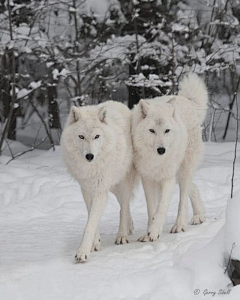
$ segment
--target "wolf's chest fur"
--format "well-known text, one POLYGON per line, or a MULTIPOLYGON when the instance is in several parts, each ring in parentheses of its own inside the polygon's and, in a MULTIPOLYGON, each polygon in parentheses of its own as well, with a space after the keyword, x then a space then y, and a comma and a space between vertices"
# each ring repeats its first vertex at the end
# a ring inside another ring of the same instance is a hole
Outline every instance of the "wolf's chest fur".
POLYGON ((177 159, 174 159, 173 156, 170 156, 165 159, 161 160, 163 161, 159 161, 152 155, 147 156, 149 157, 142 157, 137 154, 136 155, 135 160, 135 164, 138 171, 143 177, 146 177, 155 181, 160 181, 163 179, 170 178, 174 176, 175 176, 181 162, 177 159))

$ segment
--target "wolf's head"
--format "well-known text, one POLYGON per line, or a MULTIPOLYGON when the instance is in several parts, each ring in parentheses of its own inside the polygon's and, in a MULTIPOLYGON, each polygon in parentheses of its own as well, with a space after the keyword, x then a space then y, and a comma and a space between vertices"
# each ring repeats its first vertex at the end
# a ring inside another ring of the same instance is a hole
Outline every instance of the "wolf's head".
POLYGON ((174 100, 170 100, 169 103, 162 103, 161 100, 151 100, 148 102, 144 100, 140 100, 139 104, 134 108, 135 111, 133 115, 133 138, 134 148, 139 152, 145 155, 153 155, 164 158, 170 150, 172 150, 178 143, 180 133, 180 129, 178 123, 176 119, 176 114, 174 106, 174 100))
POLYGON ((78 107, 72 106, 68 119, 66 127, 64 130, 63 137, 65 145, 66 146, 73 151, 80 153, 84 161, 92 162, 96 160, 103 151, 107 152, 114 144, 114 137, 108 125, 107 111, 107 107, 92 107, 88 106, 84 107, 78 107))

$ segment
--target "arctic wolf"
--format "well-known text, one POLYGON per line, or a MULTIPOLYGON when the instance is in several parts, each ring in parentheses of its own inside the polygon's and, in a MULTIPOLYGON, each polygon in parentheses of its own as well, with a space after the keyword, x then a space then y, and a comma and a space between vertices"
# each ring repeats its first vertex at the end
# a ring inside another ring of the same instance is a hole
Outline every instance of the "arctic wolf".
POLYGON ((109 101, 96 106, 72 107, 68 119, 66 126, 63 132, 61 142, 64 160, 71 175, 77 180, 81 187, 82 192, 88 211, 88 219, 83 238, 79 248, 75 257, 78 262, 85 262, 88 258, 91 251, 96 251, 100 250, 100 237, 98 225, 101 216, 106 205, 108 192, 111 191, 115 194, 121 206, 119 231, 115 243, 120 244, 128 243, 128 233, 131 233, 133 226, 129 208, 130 199, 132 195, 134 182, 134 172, 132 160, 133 152, 131 138, 131 112, 126 106, 117 102, 109 101))
POLYGON ((138 240, 144 242, 157 240, 162 233, 165 220, 170 199, 174 189, 175 180, 177 179, 180 187, 180 199, 177 220, 171 231, 172 232, 178 232, 185 231, 187 227, 187 200, 189 195, 193 208, 194 214, 191 223, 196 224, 202 223, 205 219, 203 206, 201 202, 199 190, 196 185, 192 182, 195 170, 203 154, 203 147, 201 125, 205 117, 208 98, 207 90, 205 84, 196 74, 190 73, 183 80, 180 84, 180 90, 177 96, 166 96, 145 100, 140 100, 139 104, 134 107, 132 119, 132 130, 134 154, 134 164, 141 176, 147 202, 148 216, 148 227, 147 234, 138 240))

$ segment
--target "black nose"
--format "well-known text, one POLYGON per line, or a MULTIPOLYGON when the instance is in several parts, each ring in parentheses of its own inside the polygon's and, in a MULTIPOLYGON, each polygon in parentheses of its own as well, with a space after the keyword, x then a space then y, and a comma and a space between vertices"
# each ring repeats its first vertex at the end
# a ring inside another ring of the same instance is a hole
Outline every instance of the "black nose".
POLYGON ((157 149, 157 152, 161 155, 163 155, 165 152, 166 151, 165 148, 160 147, 160 148, 157 149))
POLYGON ((88 161, 92 161, 94 157, 94 155, 90 153, 88 154, 86 154, 86 158, 88 161))

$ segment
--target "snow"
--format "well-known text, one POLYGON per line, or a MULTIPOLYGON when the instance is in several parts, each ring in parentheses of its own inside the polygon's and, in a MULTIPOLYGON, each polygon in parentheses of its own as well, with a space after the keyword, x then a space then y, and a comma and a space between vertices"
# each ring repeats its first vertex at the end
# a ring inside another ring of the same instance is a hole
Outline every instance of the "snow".
POLYGON ((86 1, 87 2, 82 5, 86 4, 84 8, 81 9, 85 10, 84 9, 88 12, 92 12, 91 11, 95 13, 98 19, 103 20, 106 15, 108 11, 110 3, 111 5, 116 4, 116 1, 111 1, 105 0, 101 1, 97 0, 90 0, 86 1))
POLYGON ((32 49, 28 47, 24 46, 26 47, 21 47, 19 50, 20 53, 29 53, 27 54, 32 53, 32 49))
POLYGON ((77 9, 73 7, 69 7, 69 12, 73 12, 73 13, 77 12, 77 9))
POLYGON ((59 75, 59 70, 55 68, 52 72, 53 78, 55 80, 57 80, 59 75))
POLYGON ((186 26, 181 24, 174 23, 172 26, 172 31, 175 32, 188 32, 189 30, 190 29, 186 26))
POLYGON ((57 80, 59 76, 61 76, 66 77, 69 73, 69 71, 65 68, 62 69, 60 73, 59 70, 55 68, 52 72, 53 78, 55 80, 57 80))
POLYGON ((30 88, 35 89, 39 88, 40 87, 42 82, 40 81, 42 80, 40 80, 36 82, 32 81, 29 85, 30 88))
MULTIPOLYGON (((129 244, 116 246, 114 242, 118 230, 119 206, 113 195, 109 195, 108 204, 100 223, 102 246, 101 251, 92 253, 88 262, 84 264, 75 264, 74 257, 82 236, 87 217, 87 212, 77 183, 67 174, 61 158, 61 148, 56 146, 56 151, 34 150, 5 165, 12 157, 5 155, 0 158, 0 269, 0 299, 9 300, 82 299, 86 300, 103 299, 154 300, 162 299, 166 300, 223 299, 240 299, 240 287, 229 286, 230 280, 224 272, 225 232, 233 238, 228 242, 230 246, 232 241, 239 242, 239 230, 235 231, 236 235, 232 234, 232 228, 239 226, 240 166, 240 149, 236 163, 234 199, 229 199, 230 192, 234 143, 208 143, 206 147, 206 155, 195 176, 195 181, 200 189, 206 210, 207 222, 197 226, 189 225, 187 232, 176 234, 169 233, 177 215, 178 195, 177 187, 170 205, 164 232, 160 240, 153 243, 140 243, 135 241, 146 231, 147 219, 146 206, 142 188, 137 191, 136 198, 132 204, 131 209, 135 228, 129 244), (224 227, 227 202, 229 206, 230 223, 224 227), (226 295, 219 295, 221 289, 226 295)), ((20 143, 15 143, 16 150, 20 152, 20 143)), ((192 213, 189 206, 189 221, 192 213)))
POLYGON ((24 88, 20 90, 19 90, 17 94, 17 99, 23 98, 27 96, 28 95, 30 91, 24 88))
MULTIPOLYGON (((145 77, 143 73, 140 73, 136 75, 132 75, 129 79, 125 81, 126 84, 130 86, 135 86, 139 87, 141 86, 155 88, 159 86, 171 86, 172 84, 170 81, 164 82, 159 78, 159 75, 155 74, 149 74, 149 79, 145 77)), ((161 94, 160 90, 159 93, 160 94, 161 94)))

